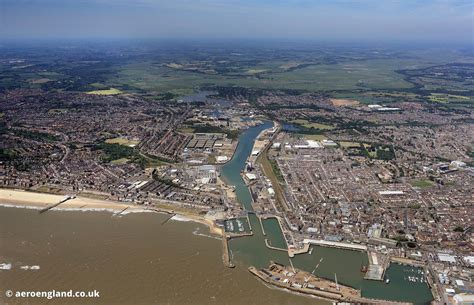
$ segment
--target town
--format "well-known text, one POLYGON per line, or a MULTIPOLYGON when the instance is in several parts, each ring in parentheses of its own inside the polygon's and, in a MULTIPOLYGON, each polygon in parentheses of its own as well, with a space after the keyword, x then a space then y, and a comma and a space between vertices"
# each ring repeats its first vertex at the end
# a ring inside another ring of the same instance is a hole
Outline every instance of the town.
POLYGON ((211 219, 225 230, 228 239, 252 234, 246 212, 236 198, 235 190, 221 178, 220 168, 232 159, 242 132, 273 117, 274 123, 258 135, 241 175, 251 192, 252 208, 260 219, 275 218, 285 241, 279 246, 291 256, 309 251, 311 244, 361 250, 369 254, 366 278, 382 281, 387 267, 392 262, 422 267, 435 299, 452 298, 457 293, 472 291, 472 266, 473 179, 472 158, 473 150, 472 112, 447 110, 430 104, 402 103, 387 107, 375 104, 361 104, 355 100, 330 98, 320 95, 291 95, 269 92, 252 102, 241 96, 223 102, 212 94, 171 104, 147 99, 133 94, 105 95, 70 93, 46 93, 39 90, 17 89, 3 94, 1 102, 2 126, 1 187, 51 193, 64 194, 172 209, 189 209, 211 219))

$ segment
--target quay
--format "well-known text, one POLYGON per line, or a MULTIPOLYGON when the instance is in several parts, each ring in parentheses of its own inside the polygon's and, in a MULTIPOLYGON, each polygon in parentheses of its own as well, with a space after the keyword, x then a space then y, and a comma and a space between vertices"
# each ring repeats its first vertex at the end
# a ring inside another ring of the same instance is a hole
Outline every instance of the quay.
POLYGON ((426 265, 422 262, 407 258, 403 257, 393 256, 391 258, 390 256, 390 261, 396 263, 400 264, 405 265, 411 266, 424 268, 425 266, 426 265))
POLYGON ((296 255, 301 254, 308 253, 311 245, 308 243, 304 243, 304 244, 303 248, 299 249, 291 248, 288 249, 288 254, 290 258, 292 258, 296 255))
POLYGON ((369 264, 367 271, 364 277, 364 279, 382 281, 384 278, 385 272, 388 267, 390 263, 390 259, 383 258, 381 259, 382 261, 379 260, 379 258, 375 252, 370 252, 369 250, 368 254, 369 264))
POLYGON ((338 248, 345 249, 360 251, 365 252, 367 251, 367 247, 363 245, 345 243, 341 242, 335 242, 323 240, 309 239, 304 239, 302 243, 309 244, 317 245, 321 246, 338 248))
POLYGON ((40 210, 39 211, 40 214, 44 213, 52 209, 69 200, 75 198, 75 195, 66 195, 64 198, 57 203, 51 205, 44 208, 40 210))
POLYGON ((407 303, 366 298, 361 296, 360 290, 350 287, 338 284, 335 278, 336 282, 331 281, 317 277, 310 273, 272 262, 268 268, 258 269, 252 266, 248 268, 249 272, 264 282, 270 285, 295 292, 313 296, 324 299, 335 301, 364 304, 376 304, 393 305, 412 304, 407 303))

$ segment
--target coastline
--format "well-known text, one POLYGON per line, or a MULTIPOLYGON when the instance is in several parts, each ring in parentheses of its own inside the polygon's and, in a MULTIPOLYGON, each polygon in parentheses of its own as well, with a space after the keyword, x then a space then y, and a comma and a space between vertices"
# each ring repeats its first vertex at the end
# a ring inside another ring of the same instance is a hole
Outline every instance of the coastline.
MULTIPOLYGON (((224 235, 223 230, 215 225, 214 221, 205 217, 184 209, 163 204, 152 206, 142 206, 115 201, 102 200, 78 196, 62 203, 51 211, 73 211, 96 212, 108 212, 116 214, 125 215, 131 213, 151 213, 176 214, 170 219, 177 221, 191 221, 200 223, 208 227, 210 232, 220 236, 224 235)), ((41 210, 64 199, 63 195, 40 193, 18 189, 10 189, 0 188, 0 207, 34 209, 41 210)))

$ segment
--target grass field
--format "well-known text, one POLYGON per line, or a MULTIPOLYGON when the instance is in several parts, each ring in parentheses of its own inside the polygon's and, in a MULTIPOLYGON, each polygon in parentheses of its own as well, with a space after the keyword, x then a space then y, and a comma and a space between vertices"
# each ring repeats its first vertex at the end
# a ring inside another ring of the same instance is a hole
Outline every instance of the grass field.
POLYGON ((119 137, 116 138, 108 139, 104 142, 110 144, 118 144, 131 147, 135 146, 140 142, 137 140, 130 140, 125 138, 119 137))
POLYGON ((294 120, 290 121, 290 123, 297 124, 302 126, 306 128, 311 128, 323 130, 329 130, 334 129, 334 127, 330 125, 312 122, 302 119, 296 119, 298 120, 294 120))
POLYGON ((119 159, 113 160, 109 163, 116 164, 124 164, 128 162, 130 160, 126 158, 121 158, 119 159))
POLYGON ((435 184, 434 182, 430 180, 425 179, 423 180, 416 180, 411 182, 411 185, 415 187, 422 188, 426 188, 431 187, 435 184))
POLYGON ((335 106, 337 107, 352 106, 360 104, 360 102, 356 100, 344 99, 331 99, 331 103, 335 106))
POLYGON ((360 147, 360 143, 356 142, 344 141, 340 141, 339 144, 341 147, 346 148, 355 148, 360 147))
MULTIPOLYGON (((269 178, 272 183, 273 188, 275 192, 276 198, 276 203, 281 211, 285 210, 289 210, 289 209, 285 202, 283 193, 284 191, 282 185, 279 181, 279 179, 274 171, 276 169, 272 164, 269 159, 267 150, 266 150, 258 156, 257 161, 262 166, 265 176, 269 178)), ((281 176, 281 172, 278 168, 279 176, 280 174, 280 179, 284 180, 285 179, 281 176)))
POLYGON ((108 79, 108 86, 115 87, 128 86, 143 90, 158 92, 166 92, 179 89, 195 89, 202 85, 238 86, 252 88, 277 89, 296 89, 312 91, 323 90, 379 89, 412 88, 411 84, 405 81, 403 76, 393 71, 413 63, 409 60, 397 60, 369 60, 361 62, 357 61, 342 64, 326 65, 311 65, 300 69, 286 70, 279 67, 293 67, 295 63, 270 62, 247 69, 245 75, 215 74, 206 74, 189 71, 183 71, 150 62, 139 62, 125 65, 120 68, 118 72, 108 79), (253 77, 259 73, 260 78, 253 77))
POLYGON ((179 132, 186 133, 194 133, 195 129, 193 128, 188 127, 186 128, 182 128, 178 129, 179 132))
POLYGON ((39 78, 37 79, 33 79, 29 81, 33 84, 42 84, 52 81, 51 79, 47 78, 39 78))
POLYGON ((431 102, 442 103, 459 102, 463 102, 472 101, 471 97, 459 95, 446 94, 436 93, 431 93, 428 97, 428 98, 431 102))
POLYGON ((87 92, 87 94, 98 95, 115 95, 123 93, 123 92, 119 90, 114 88, 110 88, 110 89, 99 90, 95 90, 87 92))
POLYGON ((326 139, 328 138, 323 135, 319 135, 315 134, 316 135, 301 134, 297 134, 302 138, 308 140, 321 141, 326 139))

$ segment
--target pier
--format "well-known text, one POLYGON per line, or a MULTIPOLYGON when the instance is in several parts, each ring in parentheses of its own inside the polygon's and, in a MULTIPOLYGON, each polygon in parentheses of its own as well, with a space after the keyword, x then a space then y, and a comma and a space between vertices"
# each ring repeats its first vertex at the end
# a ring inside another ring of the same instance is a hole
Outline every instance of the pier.
POLYGON ((265 239, 265 245, 269 248, 273 250, 276 250, 285 252, 289 251, 286 249, 280 248, 272 246, 269 244, 269 240, 267 239, 265 239))
POLYGON ((262 232, 263 235, 266 236, 266 234, 263 224, 262 218, 260 217, 258 217, 262 232))
POLYGON ((130 207, 126 207, 117 213, 113 214, 113 216, 119 216, 129 208, 130 207))
POLYGON ((222 237, 223 255, 223 261, 225 266, 229 268, 234 268, 235 266, 232 262, 229 253, 228 243, 228 239, 225 235, 223 236, 222 237))
POLYGON ((67 201, 71 199, 73 199, 76 197, 73 195, 66 195, 64 198, 57 203, 51 205, 44 208, 40 210, 39 211, 40 214, 44 213, 54 208, 67 201))
POLYGON ((367 269, 367 271, 364 277, 364 279, 382 281, 384 277, 385 271, 391 261, 383 257, 381 262, 380 263, 379 258, 376 253, 372 252, 368 252, 369 265, 367 269))
POLYGON ((169 220, 175 216, 177 215, 173 213, 172 214, 168 214, 170 215, 160 224, 162 225, 166 224, 169 220))

